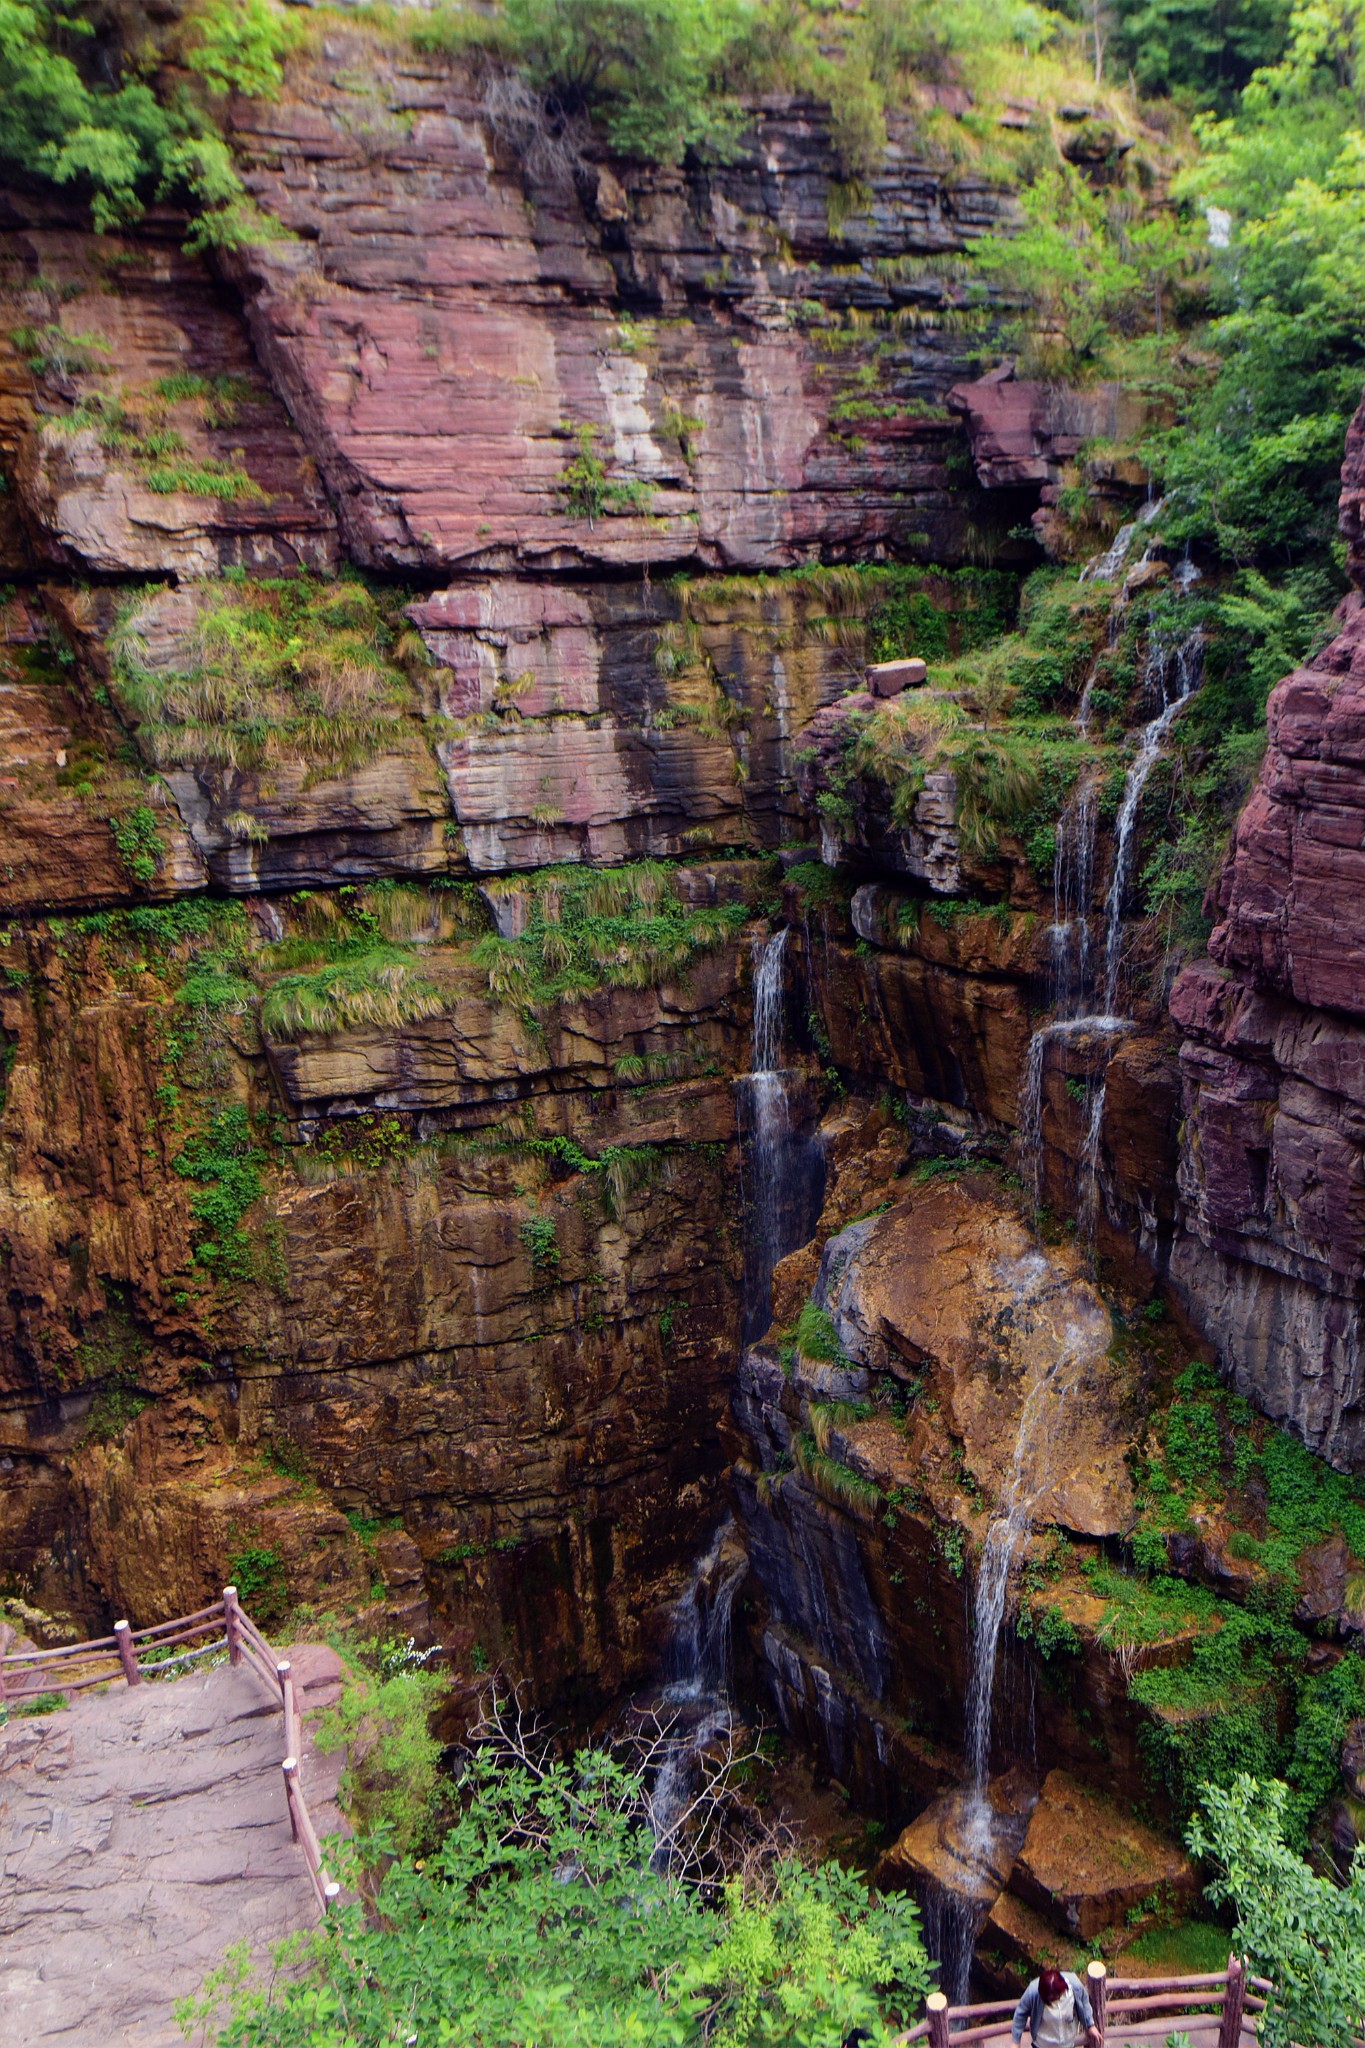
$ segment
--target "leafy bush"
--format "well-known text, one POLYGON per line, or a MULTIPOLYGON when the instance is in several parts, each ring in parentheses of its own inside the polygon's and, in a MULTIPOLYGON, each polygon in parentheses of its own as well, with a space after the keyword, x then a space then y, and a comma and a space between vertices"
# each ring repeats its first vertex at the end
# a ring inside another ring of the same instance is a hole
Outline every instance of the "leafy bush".
POLYGON ((536 2042, 536 2048, 625 2048, 625 2043, 750 2048, 843 2040, 861 2026, 870 2048, 887 2048, 894 2028, 911 2020, 931 1982, 915 1906, 903 1896, 870 1902, 863 1883, 833 1863, 813 1872, 794 1860, 779 1861, 759 1883, 725 1885, 713 1909, 677 1880, 652 1869, 653 1840, 642 1824, 644 1790, 638 1778, 604 1752, 584 1751, 572 1760, 518 1760, 477 1750, 464 1770, 461 1811, 438 1851, 418 1861, 401 1856, 382 1875, 372 1914, 350 1905, 299 1953, 295 1967, 254 1988, 232 1969, 181 2015, 206 2019, 221 1991, 230 2005, 223 2048, 282 2048, 306 2038, 317 2048, 375 2048, 396 2038, 442 2039, 453 2045, 536 2042))
POLYGON ((277 1547, 253 1543, 245 1546, 230 1557, 227 1564, 228 1582, 235 1586, 240 1600, 258 1626, 265 1628, 282 1619, 288 1603, 287 1578, 282 1554, 277 1547))
POLYGON ((743 15, 740 7, 711 5, 711 0, 504 0, 504 24, 513 49, 558 119, 586 114, 599 118, 614 149, 664 163, 678 161, 689 146, 707 144, 725 151, 736 128, 736 108, 717 88, 721 65, 743 15))
POLYGON ((160 863, 161 845, 156 816, 149 806, 141 804, 128 811, 112 815, 108 822, 119 858, 130 880, 142 886, 149 885, 155 878, 160 863))
POLYGON ((1193 1852, 1215 1863, 1219 1871, 1208 1891, 1215 1904, 1231 1904, 1237 1912, 1236 1947, 1274 1986, 1261 2027, 1268 2048, 1287 2048, 1291 2041, 1312 2042, 1319 2048, 1348 2048, 1365 2026, 1365 1855, 1356 1852, 1344 1886, 1312 1872, 1286 1838, 1288 1794, 1285 1784, 1239 1773, 1227 1787, 1206 1786, 1202 1810, 1188 1829, 1187 1840, 1193 1852))
POLYGON ((520 1239, 534 1266, 557 1268, 560 1262, 560 1256, 554 1219, 546 1216, 533 1216, 520 1225, 520 1239))
MULTIPOLYGON (((0 159, 26 175, 77 188, 89 197, 94 228, 103 231, 136 218, 151 198, 172 191, 185 196, 201 215, 194 238, 200 245, 238 241, 255 218, 225 146, 189 93, 182 90, 163 100, 124 58, 118 44, 117 17, 92 8, 76 14, 49 0, 0 0, 0 159)), ((263 0, 204 0, 186 27, 186 60, 216 91, 237 90, 271 97, 279 82, 278 58, 293 36, 288 20, 263 0)))
POLYGON ((446 1684, 441 1676, 384 1653, 381 1645, 370 1645, 358 1656, 349 1657, 347 1676, 338 1704, 320 1721, 316 1745, 324 1754, 344 1747, 348 1756, 340 1787, 353 1823, 369 1841, 370 1851, 419 1854, 435 1845, 443 1800, 440 1739, 431 1732, 431 1717, 446 1684))
POLYGON ((190 1136, 172 1164, 180 1176, 200 1184, 190 1201, 191 1213, 197 1226, 194 1260, 220 1280, 246 1280, 254 1275, 256 1267, 255 1247, 242 1225, 243 1218, 265 1191, 260 1169, 268 1157, 256 1142, 247 1108, 234 1102, 213 1112, 205 1129, 190 1136))

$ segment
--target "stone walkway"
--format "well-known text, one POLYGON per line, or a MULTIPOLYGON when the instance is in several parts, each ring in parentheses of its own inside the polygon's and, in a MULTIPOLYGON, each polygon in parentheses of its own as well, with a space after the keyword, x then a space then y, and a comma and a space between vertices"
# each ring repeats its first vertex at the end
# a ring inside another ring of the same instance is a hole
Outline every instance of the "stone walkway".
MULTIPOLYGON (((70 1708, 41 1718, 15 1718, 0 1730, 0 2034, 7 2048, 168 2048, 184 2039, 171 2014, 175 2000, 197 1990, 230 1943, 246 1940, 261 1954, 280 1935, 316 1923, 318 1910, 301 1851, 291 1837, 281 1773, 283 1718, 251 1671, 223 1666, 201 1675, 74 1696, 70 1708)), ((332 1651, 304 1645, 289 1652, 305 1715, 331 1703, 339 1688, 340 1664, 332 1651)), ((335 1799, 340 1757, 318 1757, 307 1742, 300 1775, 320 1838, 343 1827, 335 1799)))

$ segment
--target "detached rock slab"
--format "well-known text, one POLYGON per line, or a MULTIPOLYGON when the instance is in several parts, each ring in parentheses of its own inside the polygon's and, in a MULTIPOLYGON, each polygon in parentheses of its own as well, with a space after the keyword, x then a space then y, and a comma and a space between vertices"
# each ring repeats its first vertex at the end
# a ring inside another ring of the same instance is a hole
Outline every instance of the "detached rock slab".
POLYGON ((1059 1769, 1048 1774, 1009 1880, 1009 1889, 1060 1932, 1087 1941, 1160 1889, 1176 1900, 1192 1902, 1200 1889, 1193 1866, 1179 1847, 1059 1769))

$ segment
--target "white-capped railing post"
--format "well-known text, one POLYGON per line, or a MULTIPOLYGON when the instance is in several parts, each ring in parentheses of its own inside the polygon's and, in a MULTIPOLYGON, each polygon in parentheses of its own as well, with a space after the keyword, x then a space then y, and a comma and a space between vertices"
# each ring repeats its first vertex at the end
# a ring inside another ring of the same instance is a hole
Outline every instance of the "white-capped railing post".
POLYGON ((125 1618, 115 1621, 114 1630, 119 1657, 128 1686, 136 1686, 143 1682, 131 1636, 130 1624, 125 1618))
POLYGON ((1095 2025, 1102 2035, 1105 2031, 1107 1996, 1107 1972, 1103 1961, 1091 1960, 1087 1967, 1087 1988, 1092 2008, 1095 2025))
POLYGON ((929 1994, 926 2002, 929 2025, 929 2038, 933 2048, 949 2048, 950 2038, 947 2015, 948 2011, 948 1999, 941 1991, 929 1994))
POLYGON ((236 1666, 240 1664, 242 1656, 240 1607, 236 1586, 229 1585, 223 1588, 223 1603, 227 1643, 231 1665, 236 1666))

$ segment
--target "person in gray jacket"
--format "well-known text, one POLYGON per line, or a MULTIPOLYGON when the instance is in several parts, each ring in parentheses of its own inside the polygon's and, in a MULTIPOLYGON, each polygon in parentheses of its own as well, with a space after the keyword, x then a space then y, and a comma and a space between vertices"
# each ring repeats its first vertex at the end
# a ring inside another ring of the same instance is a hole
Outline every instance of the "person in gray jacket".
POLYGON ((1030 2032, 1032 2048, 1079 2048, 1083 2041, 1087 2048, 1100 2048, 1102 2038, 1095 2022, 1089 1995, 1080 1977, 1051 1967, 1032 1980, 1020 1998, 1013 2017, 1012 2032, 1014 2043, 1021 2043, 1026 2026, 1030 2032))

